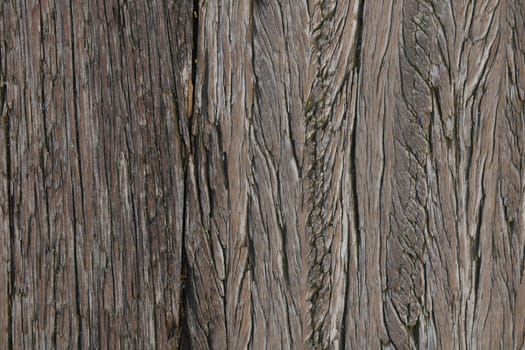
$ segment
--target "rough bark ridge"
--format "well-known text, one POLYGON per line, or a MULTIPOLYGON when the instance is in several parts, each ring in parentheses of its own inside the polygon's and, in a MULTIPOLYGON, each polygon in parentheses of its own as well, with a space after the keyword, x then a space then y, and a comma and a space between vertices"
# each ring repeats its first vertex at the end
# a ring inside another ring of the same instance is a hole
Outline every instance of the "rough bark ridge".
POLYGON ((407 349, 490 348, 523 349, 525 341, 525 0, 430 1, 291 0, 152 0, 9 0, 0 2, 0 240, 0 336, 2 348, 238 348, 407 349))
POLYGON ((499 1, 455 1, 450 4, 434 1, 334 1, 282 2, 261 0, 251 2, 224 1, 200 3, 196 107, 196 155, 206 151, 193 166, 195 174, 188 187, 194 187, 201 217, 190 216, 194 245, 186 247, 195 259, 190 262, 194 308, 189 329, 197 329, 191 344, 227 346, 341 348, 468 348, 484 345, 509 348, 523 348, 525 285, 523 281, 524 242, 524 88, 523 3, 499 1), (205 259, 196 253, 205 245, 205 259), (206 290, 211 280, 216 290, 206 290))

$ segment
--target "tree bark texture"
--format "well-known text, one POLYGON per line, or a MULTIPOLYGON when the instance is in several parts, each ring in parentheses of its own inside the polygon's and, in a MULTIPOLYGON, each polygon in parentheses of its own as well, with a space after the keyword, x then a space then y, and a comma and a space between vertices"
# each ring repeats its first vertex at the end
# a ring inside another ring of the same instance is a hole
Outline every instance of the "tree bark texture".
POLYGON ((525 349, 525 0, 306 0, 151 0, 7 0, 0 2, 0 104, 3 130, 0 136, 0 257, 0 341, 3 349, 23 348, 362 349, 525 349))

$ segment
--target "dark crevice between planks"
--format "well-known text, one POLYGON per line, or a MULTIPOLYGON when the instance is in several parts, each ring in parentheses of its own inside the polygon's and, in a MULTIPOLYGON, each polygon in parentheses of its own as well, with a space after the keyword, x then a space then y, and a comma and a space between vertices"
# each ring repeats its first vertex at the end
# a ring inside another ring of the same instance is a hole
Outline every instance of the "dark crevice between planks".
POLYGON ((8 199, 7 205, 8 209, 9 240, 10 248, 9 277, 8 296, 9 294, 8 307, 8 321, 9 325, 8 332, 8 349, 14 349, 13 338, 13 323, 14 323, 12 306, 15 293, 15 257, 14 244, 15 240, 14 219, 14 197, 11 188, 12 179, 11 166, 10 137, 10 131, 11 127, 10 118, 7 102, 7 94, 6 69, 3 58, 2 60, 4 44, 0 48, 0 111, 2 127, 4 131, 4 142, 6 169, 6 192, 8 199))
POLYGON ((12 309, 15 293, 15 261, 14 257, 15 255, 14 244, 15 240, 14 219, 14 197, 11 188, 12 179, 11 168, 10 141, 9 142, 10 130, 10 124, 9 115, 7 114, 2 118, 5 118, 4 123, 4 135, 6 155, 5 156, 6 162, 7 184, 9 227, 10 251, 10 285, 8 289, 9 293, 8 313, 9 321, 9 333, 8 337, 9 349, 14 349, 13 338, 13 331, 14 333, 13 325, 14 321, 13 316, 13 307, 12 309))
MULTIPOLYGON (((176 335, 179 349, 190 349, 189 335, 186 318, 187 314, 185 310, 187 297, 187 290, 186 286, 187 280, 187 269, 188 263, 185 246, 185 235, 187 228, 187 194, 188 188, 187 185, 184 189, 183 205, 183 225, 181 237, 181 256, 180 279, 179 284, 178 329, 176 329, 176 335)), ((188 184, 188 176, 187 163, 184 168, 184 182, 188 184)))
MULTIPOLYGON (((80 184, 81 209, 84 213, 84 202, 83 183, 82 166, 79 135, 79 121, 77 101, 78 97, 77 84, 77 75, 75 63, 75 45, 76 41, 75 36, 75 24, 73 10, 73 0, 70 0, 69 9, 70 13, 71 39, 71 56, 72 72, 73 94, 73 112, 75 124, 75 131, 77 155, 78 169, 80 184)), ((78 263, 80 258, 77 253, 78 247, 78 243, 77 238, 79 234, 77 227, 77 219, 78 221, 75 194, 75 185, 72 188, 73 201, 73 233, 74 231, 73 243, 75 282, 76 309, 78 320, 78 328, 77 343, 78 349, 82 350, 82 322, 80 294, 80 275, 78 263)))
MULTIPOLYGON (((182 151, 182 159, 184 170, 184 184, 189 184, 189 164, 188 159, 193 152, 192 148, 197 150, 196 138, 191 142, 191 131, 188 139, 185 138, 186 132, 184 126, 188 121, 186 120, 183 125, 181 118, 190 118, 194 119, 196 111, 195 106, 195 102, 198 59, 199 35, 199 0, 193 0, 192 17, 192 37, 191 72, 187 100, 188 105, 186 107, 188 112, 186 116, 179 115, 176 119, 178 121, 177 126, 180 136, 184 139, 181 143, 182 151)), ((176 334, 179 349, 191 349, 190 333, 188 328, 187 311, 186 313, 187 301, 189 296, 187 284, 192 282, 188 280, 188 258, 186 252, 186 233, 188 229, 188 191, 189 187, 185 186, 183 193, 183 224, 181 236, 181 259, 179 289, 178 329, 176 329, 176 334)), ((178 113, 175 105, 174 114, 178 113)), ((174 91, 177 91, 175 87, 174 91)))

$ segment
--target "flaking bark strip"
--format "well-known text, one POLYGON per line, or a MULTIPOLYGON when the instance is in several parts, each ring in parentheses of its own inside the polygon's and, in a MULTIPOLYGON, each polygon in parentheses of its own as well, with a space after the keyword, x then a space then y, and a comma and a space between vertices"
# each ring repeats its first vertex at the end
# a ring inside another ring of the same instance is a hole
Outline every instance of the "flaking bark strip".
POLYGON ((433 104, 432 92, 428 83, 428 75, 430 71, 430 42, 433 28, 430 6, 413 1, 405 1, 402 8, 403 18, 401 25, 401 35, 404 45, 400 48, 399 71, 399 86, 401 94, 395 105, 395 111, 392 116, 396 121, 393 127, 394 144, 391 153, 387 151, 387 157, 391 156, 397 161, 392 165, 394 190, 391 200, 392 210, 387 227, 388 233, 386 252, 387 302, 392 304, 392 309, 387 309, 386 324, 394 345, 399 348, 414 347, 425 341, 419 337, 420 318, 425 317, 421 301, 424 291, 423 275, 425 250, 425 237, 427 230, 427 221, 428 171, 426 162, 429 152, 430 127, 433 104))
POLYGON ((327 125, 326 121, 329 117, 325 112, 325 100, 327 96, 327 86, 322 84, 326 74, 323 68, 322 51, 329 38, 323 36, 323 26, 329 27, 331 23, 329 21, 331 11, 327 9, 328 3, 323 1, 318 8, 314 8, 314 11, 319 11, 318 27, 315 23, 312 32, 312 54, 313 58, 319 66, 311 92, 306 104, 305 109, 307 164, 306 178, 304 182, 308 197, 307 201, 309 210, 305 235, 307 242, 307 271, 308 289, 306 295, 310 313, 309 327, 304 335, 308 344, 315 348, 323 347, 322 336, 322 317, 319 321, 318 316, 326 305, 321 305, 325 285, 324 280, 323 261, 325 254, 324 236, 326 224, 324 214, 325 210, 324 175, 325 162, 322 144, 327 125))
MULTIPOLYGON (((333 305, 347 302, 345 298, 348 289, 329 282, 334 269, 340 268, 333 257, 348 249, 339 241, 345 234, 336 229, 341 218, 337 215, 341 202, 333 193, 343 179, 334 171, 343 161, 342 150, 339 146, 345 138, 350 137, 350 157, 355 158, 355 123, 347 121, 354 128, 345 133, 339 124, 346 118, 357 118, 353 110, 349 113, 345 112, 352 100, 350 91, 358 91, 348 87, 357 82, 360 65, 363 6, 363 2, 350 2, 339 8, 340 3, 333 1, 322 1, 311 7, 311 17, 312 57, 316 70, 309 96, 304 108, 306 129, 307 170, 304 182, 308 197, 306 236, 308 244, 308 280, 307 301, 310 308, 310 326, 304 338, 315 348, 328 348, 344 346, 344 335, 333 330, 344 327, 345 310, 332 310, 333 305), (339 295, 343 290, 345 295, 339 295)), ((353 208, 357 208, 356 197, 353 208)), ((342 280, 343 285, 349 282, 342 280)), ((353 180, 354 193, 356 187, 353 180)), ((351 176, 355 179, 355 172, 351 176)))

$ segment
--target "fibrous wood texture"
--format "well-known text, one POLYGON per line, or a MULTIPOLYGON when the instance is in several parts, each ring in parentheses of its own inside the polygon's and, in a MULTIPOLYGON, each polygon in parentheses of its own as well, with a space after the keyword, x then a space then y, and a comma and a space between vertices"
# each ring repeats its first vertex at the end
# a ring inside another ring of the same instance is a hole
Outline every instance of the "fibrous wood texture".
POLYGON ((279 1, 275 0, 37 1, 10 1, 1 2, 0 49, 2 131, 0 146, 1 264, 0 281, 0 338, 5 348, 80 348, 309 349, 459 349, 482 348, 521 349, 525 347, 525 4, 523 0, 386 1, 342 0, 279 1))
POLYGON ((3 102, 1 204, 2 252, 0 338, 3 348, 83 348, 165 348, 178 343, 179 332, 181 261, 184 183, 182 141, 176 121, 182 109, 176 107, 176 96, 186 95, 188 77, 191 73, 192 3, 161 1, 16 1, 1 1, 1 61, 7 95, 3 102))

